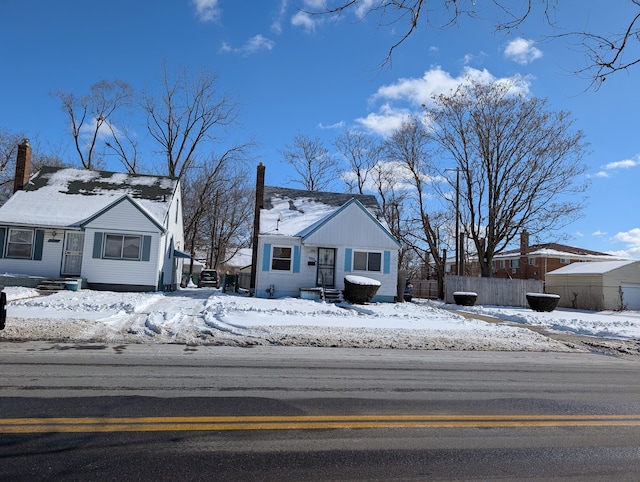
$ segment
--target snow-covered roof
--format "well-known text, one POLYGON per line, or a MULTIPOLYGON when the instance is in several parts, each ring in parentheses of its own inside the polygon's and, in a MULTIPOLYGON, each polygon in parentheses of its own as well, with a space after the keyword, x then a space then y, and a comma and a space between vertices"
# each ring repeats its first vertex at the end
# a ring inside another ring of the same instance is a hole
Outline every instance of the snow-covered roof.
POLYGON ((252 259, 252 248, 241 248, 224 264, 229 267, 238 268, 243 268, 247 266, 251 265, 252 259))
POLYGON ((384 225, 381 219, 379 205, 374 195, 362 195, 339 193, 308 191, 277 187, 265 186, 264 190, 263 207, 260 212, 260 234, 266 234, 290 236, 301 236, 307 229, 331 215, 352 199, 356 199, 377 219, 384 225))
MULTIPOLYGON (((621 260, 624 258, 615 257, 606 253, 599 252, 577 247, 554 243, 546 243, 544 244, 532 245, 528 247, 526 254, 523 256, 532 257, 559 258, 563 258, 575 260, 594 261, 621 260)), ((513 249, 496 254, 493 259, 495 260, 506 259, 514 259, 522 256, 519 249, 513 249)))
POLYGON ((127 196, 161 226, 178 183, 177 178, 136 174, 119 173, 70 168, 44 167, 32 176, 24 190, 16 192, 0 209, 0 224, 29 225, 45 227, 80 227, 83 222, 120 199, 127 196))
POLYGON ((546 276, 564 274, 602 274, 610 272, 633 263, 639 263, 638 261, 632 260, 624 260, 622 261, 619 260, 615 261, 607 261, 593 262, 573 263, 571 264, 547 273, 546 276))

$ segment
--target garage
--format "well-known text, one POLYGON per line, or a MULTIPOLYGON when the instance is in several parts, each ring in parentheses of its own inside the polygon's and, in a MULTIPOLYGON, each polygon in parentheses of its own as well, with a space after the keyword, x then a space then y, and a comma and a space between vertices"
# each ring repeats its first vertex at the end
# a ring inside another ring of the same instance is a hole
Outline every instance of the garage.
POLYGON ((640 311, 640 284, 621 283, 621 289, 623 304, 628 310, 640 311))
POLYGON ((640 310, 640 261, 634 260, 619 260, 615 261, 599 261, 574 263, 546 274, 545 288, 546 292, 560 295, 559 307, 593 311, 614 310, 640 310))

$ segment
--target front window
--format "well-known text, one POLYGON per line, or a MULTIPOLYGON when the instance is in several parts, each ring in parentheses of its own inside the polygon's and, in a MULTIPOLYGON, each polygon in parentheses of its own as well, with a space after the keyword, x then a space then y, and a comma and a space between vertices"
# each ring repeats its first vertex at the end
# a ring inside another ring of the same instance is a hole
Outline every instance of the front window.
POLYGON ((563 264, 570 264, 570 259, 568 258, 560 258, 560 263, 563 264))
POLYGON ((516 269, 520 267, 520 260, 518 259, 514 259, 510 260, 510 267, 514 269, 516 269))
POLYGON ((6 256, 9 258, 31 259, 32 255, 32 251, 34 234, 34 230, 16 229, 10 229, 8 239, 6 256))
POLYGON ((274 247, 273 252, 271 270, 290 271, 291 267, 292 253, 292 247, 274 247))
POLYGON ((141 247, 141 236, 136 236, 107 234, 104 247, 104 258, 115 259, 138 260, 140 259, 141 247))
POLYGON ((365 252, 355 251, 353 256, 353 266, 355 271, 371 271, 380 272, 382 267, 382 254, 378 252, 365 252))

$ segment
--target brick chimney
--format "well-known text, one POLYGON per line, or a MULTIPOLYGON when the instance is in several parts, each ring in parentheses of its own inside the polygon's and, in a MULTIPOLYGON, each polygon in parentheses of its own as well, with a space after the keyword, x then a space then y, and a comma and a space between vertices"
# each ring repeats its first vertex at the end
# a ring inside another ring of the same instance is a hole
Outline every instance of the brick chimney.
POLYGON ((519 279, 529 279, 529 266, 527 254, 529 253, 529 234, 527 230, 522 230, 520 238, 520 274, 519 279))
POLYGON ((258 238, 260 222, 260 211, 263 207, 264 201, 265 173, 265 167, 261 161, 257 167, 255 199, 254 221, 253 225, 252 248, 252 268, 250 282, 250 291, 255 292, 258 246, 258 238))
POLYGON ((520 241, 520 255, 524 255, 528 254, 529 250, 529 235, 528 231, 524 230, 521 232, 520 241))
POLYGON ((30 176, 31 160, 32 150, 28 139, 23 139, 22 143, 18 145, 13 193, 14 192, 21 190, 27 185, 30 176))

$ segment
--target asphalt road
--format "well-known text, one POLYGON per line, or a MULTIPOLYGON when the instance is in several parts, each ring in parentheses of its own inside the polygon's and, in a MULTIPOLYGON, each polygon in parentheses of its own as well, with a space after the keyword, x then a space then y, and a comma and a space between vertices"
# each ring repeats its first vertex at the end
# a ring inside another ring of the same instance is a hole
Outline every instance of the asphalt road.
POLYGON ((49 344, 35 343, 0 343, 0 480, 508 480, 537 479, 590 480, 640 480, 640 361, 594 354, 408 351, 274 347, 239 348, 138 345, 49 344))

